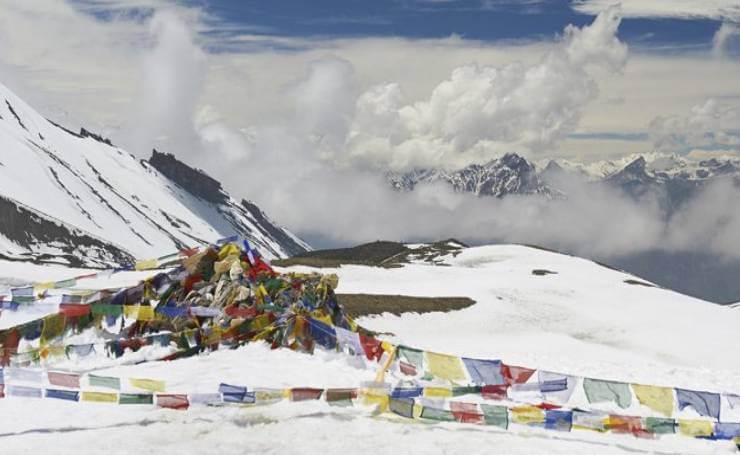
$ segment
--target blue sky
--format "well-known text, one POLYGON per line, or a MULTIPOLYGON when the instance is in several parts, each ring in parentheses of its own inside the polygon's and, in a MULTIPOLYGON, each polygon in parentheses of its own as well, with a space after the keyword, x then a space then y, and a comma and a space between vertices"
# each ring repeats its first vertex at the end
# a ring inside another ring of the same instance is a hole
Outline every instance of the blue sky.
MULTIPOLYGON (((325 0, 315 1, 293 0, 267 1, 211 0, 206 2, 189 0, 187 4, 200 7, 230 27, 231 34, 241 32, 273 36, 294 37, 350 38, 389 36, 412 38, 439 38, 455 35, 472 40, 495 41, 505 40, 526 41, 549 39, 562 32, 563 24, 585 25, 592 20, 593 16, 575 11, 568 0, 536 1, 492 1, 462 0, 440 1, 388 0, 360 1, 356 0, 325 0)), ((714 34, 721 24, 722 20, 705 18, 627 17, 620 28, 619 37, 631 45, 646 49, 675 52, 710 49, 714 34)))

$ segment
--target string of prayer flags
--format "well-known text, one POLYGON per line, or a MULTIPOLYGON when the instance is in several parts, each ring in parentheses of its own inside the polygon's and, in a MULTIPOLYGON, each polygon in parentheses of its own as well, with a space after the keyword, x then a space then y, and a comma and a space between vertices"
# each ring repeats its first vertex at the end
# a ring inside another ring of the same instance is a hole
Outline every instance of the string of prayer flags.
POLYGON ((480 424, 484 423, 484 416, 478 409, 477 405, 473 403, 454 402, 450 402, 450 408, 454 417, 458 422, 476 424, 480 424))
POLYGON ((482 385, 498 385, 505 384, 505 380, 503 376, 502 367, 502 362, 499 360, 486 360, 466 358, 461 358, 466 368, 471 381, 473 384, 482 385))
POLYGON ((165 382, 160 380, 147 379, 135 378, 129 378, 129 382, 133 387, 145 390, 156 392, 165 392, 165 382))
POLYGON ((664 415, 669 417, 673 414, 674 404, 673 389, 665 387, 652 386, 648 385, 632 384, 632 388, 638 401, 649 408, 664 415))
POLYGON ((631 392, 628 384, 619 382, 600 380, 588 378, 584 378, 583 385, 589 403, 612 402, 616 403, 620 408, 628 408, 631 403, 631 392))
POLYGON ((703 416, 710 417, 719 420, 720 410, 720 395, 715 393, 696 391, 684 389, 676 388, 676 397, 679 410, 689 407, 693 408, 696 412, 703 416))
POLYGON ((429 372, 435 377, 451 381, 458 381, 465 380, 466 376, 463 370, 461 361, 459 357, 449 355, 430 352, 426 352, 426 358, 429 372))

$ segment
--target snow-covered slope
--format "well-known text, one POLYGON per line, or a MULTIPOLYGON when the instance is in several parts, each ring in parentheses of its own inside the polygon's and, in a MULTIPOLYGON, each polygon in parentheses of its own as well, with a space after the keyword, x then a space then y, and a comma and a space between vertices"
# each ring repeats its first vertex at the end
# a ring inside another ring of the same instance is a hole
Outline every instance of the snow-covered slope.
MULTIPOLYGON (((478 302, 470 308, 450 313, 390 315, 362 318, 359 322, 368 328, 393 332, 392 340, 420 348, 473 357, 499 358, 511 363, 593 377, 734 393, 740 390, 740 312, 655 287, 636 278, 586 260, 522 246, 502 245, 469 248, 443 259, 447 267, 418 263, 395 268, 355 266, 319 270, 339 273, 339 291, 426 296, 469 296, 478 302), (557 273, 533 274, 534 269, 557 273)), ((1 404, 3 415, 14 416, 3 423, 3 448, 11 453, 33 453, 53 446, 65 454, 146 452, 155 446, 162 454, 214 450, 226 454, 250 451, 265 453, 481 453, 495 451, 518 454, 545 453, 571 454, 576 453, 734 453, 730 442, 694 439, 679 435, 664 435, 656 439, 583 431, 564 433, 516 425, 507 430, 454 423, 420 424, 386 415, 374 417, 367 408, 333 408, 322 402, 285 403, 261 407, 217 407, 195 406, 185 412, 153 409, 149 406, 119 406, 7 397, 1 404)), ((51 368, 95 370, 95 374, 167 380, 168 391, 213 392, 220 382, 257 387, 353 387, 374 377, 375 367, 360 368, 341 356, 321 350, 314 356, 252 344, 245 347, 177 361, 135 364, 143 350, 112 361, 101 354, 83 365, 62 359, 51 368)), ((0 270, 0 275, 13 273, 39 279, 38 266, 24 265, 23 269, 0 270)))
POLYGON ((245 201, 238 203, 222 190, 218 182, 167 155, 155 154, 149 162, 141 160, 113 145, 107 140, 85 130, 74 133, 45 119, 5 87, 0 84, 0 198, 3 218, 15 214, 16 224, 4 225, 0 237, 0 254, 9 258, 57 261, 75 265, 99 265, 125 262, 130 257, 152 257, 171 252, 184 246, 213 241, 221 237, 237 234, 246 236, 268 257, 283 257, 306 250, 307 245, 272 222, 252 204, 245 201), (34 213, 36 229, 28 229, 27 212, 34 213))

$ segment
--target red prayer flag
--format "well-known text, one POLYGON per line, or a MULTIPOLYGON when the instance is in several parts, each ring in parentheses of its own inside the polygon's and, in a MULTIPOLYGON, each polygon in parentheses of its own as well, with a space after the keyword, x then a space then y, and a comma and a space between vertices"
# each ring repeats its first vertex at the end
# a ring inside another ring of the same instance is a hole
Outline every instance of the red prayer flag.
POLYGON ((380 341, 374 338, 369 337, 359 334, 361 344, 365 352, 366 356, 368 360, 372 360, 379 361, 383 353, 380 341))
POLYGON ((49 371, 48 374, 48 379, 50 384, 57 386, 72 388, 80 388, 80 375, 73 373, 53 372, 49 371))
POLYGON ((17 328, 12 328, 7 331, 2 339, 0 339, 2 343, 0 350, 0 366, 5 366, 9 365, 11 356, 16 353, 19 345, 20 337, 17 328))
POLYGON ((156 394, 156 403, 158 407, 179 410, 186 410, 189 406, 189 402, 186 394, 156 394))
POLYGON ((509 386, 506 384, 499 385, 486 385, 482 386, 481 393, 485 399, 502 400, 508 398, 507 391, 509 386))
POLYGON ((526 383, 529 378, 534 374, 536 370, 523 367, 513 366, 502 364, 501 370, 505 380, 508 385, 519 384, 526 383))
POLYGON ((319 400, 323 392, 323 389, 309 388, 291 388, 291 401, 296 401, 319 400))
POLYGON ((75 317, 84 316, 90 313, 91 309, 89 304, 77 304, 63 303, 59 305, 59 312, 67 317, 75 317))
POLYGON ((456 420, 463 423, 482 424, 484 421, 484 416, 480 413, 476 404, 472 403, 450 402, 450 407, 453 415, 456 420))
POLYGON ((417 371, 415 366, 412 364, 402 361, 399 362, 400 370, 403 374, 408 375, 414 376, 417 375, 417 371))

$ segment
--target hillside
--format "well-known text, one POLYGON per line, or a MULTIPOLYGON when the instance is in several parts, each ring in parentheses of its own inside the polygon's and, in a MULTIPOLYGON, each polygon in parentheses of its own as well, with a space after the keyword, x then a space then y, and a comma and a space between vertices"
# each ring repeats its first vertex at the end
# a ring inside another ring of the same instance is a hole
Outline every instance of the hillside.
POLYGON ((78 134, 47 120, 11 92, 7 87, 0 85, 0 213, 4 221, 0 243, 0 255, 8 259, 63 263, 68 265, 100 267, 130 263, 133 258, 155 257, 188 246, 214 241, 219 238, 235 235, 245 236, 269 258, 285 257, 306 251, 309 247, 299 239, 273 222, 252 203, 231 198, 216 180, 166 154, 155 152, 149 160, 140 160, 100 136, 83 129, 78 134))

